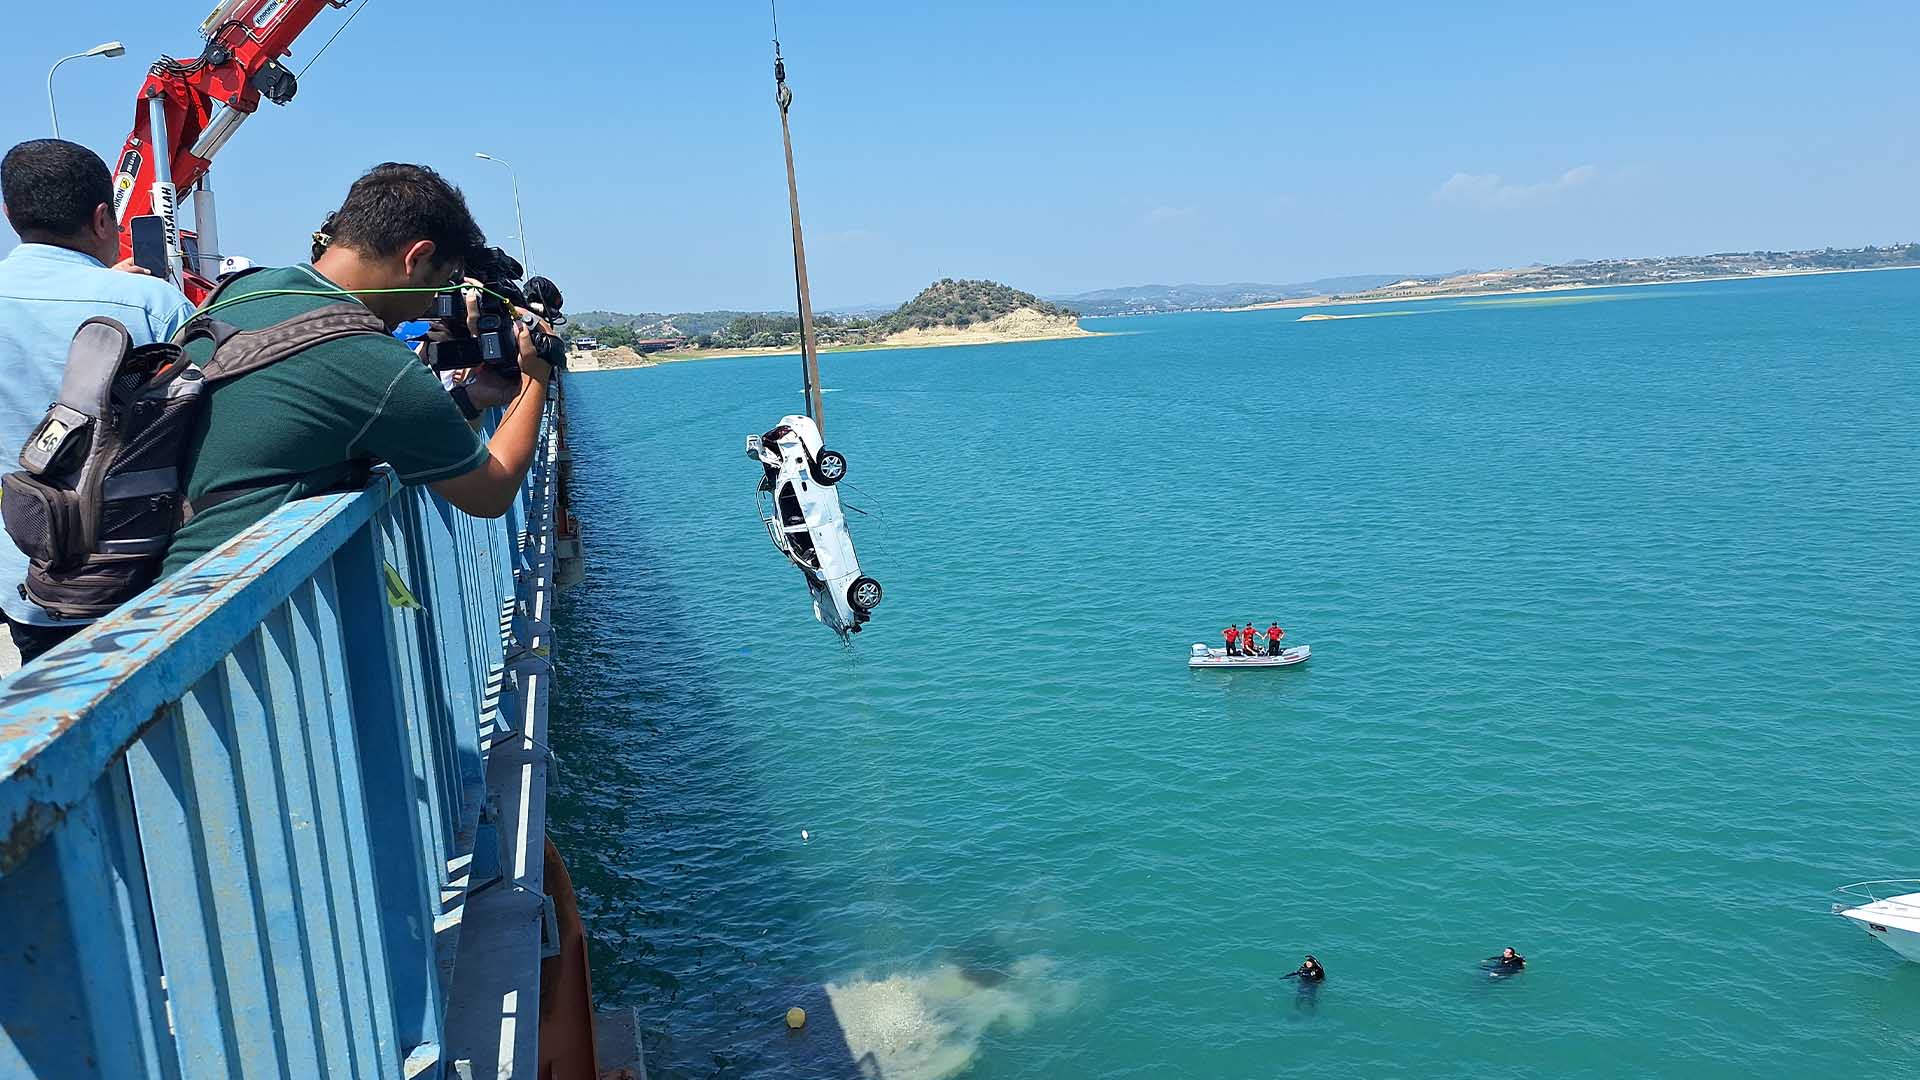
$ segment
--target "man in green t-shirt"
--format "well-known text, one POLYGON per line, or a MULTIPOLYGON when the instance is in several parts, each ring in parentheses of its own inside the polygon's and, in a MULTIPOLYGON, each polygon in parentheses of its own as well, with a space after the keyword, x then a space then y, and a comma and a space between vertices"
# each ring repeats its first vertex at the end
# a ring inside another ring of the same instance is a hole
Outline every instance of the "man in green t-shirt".
MULTIPOLYGON (((289 501, 338 488, 354 475, 356 462, 390 463, 403 484, 427 484, 456 508, 479 517, 499 517, 511 506, 532 460, 551 368, 539 358, 524 327, 517 325, 521 375, 516 381, 484 367, 468 375, 464 395, 473 410, 512 404, 490 440, 484 442, 433 372, 396 338, 359 335, 320 344, 213 389, 189 452, 188 500, 209 504, 177 531, 163 570, 171 575, 289 501)), ((485 243, 458 190, 425 166, 388 163, 375 167, 356 181, 330 223, 330 243, 312 264, 256 272, 228 288, 216 317, 245 330, 267 327, 304 311, 349 299, 360 301, 390 328, 424 315, 432 299, 429 291, 460 279, 466 263, 485 243)), ((188 350, 204 363, 211 350, 203 341, 188 350)))

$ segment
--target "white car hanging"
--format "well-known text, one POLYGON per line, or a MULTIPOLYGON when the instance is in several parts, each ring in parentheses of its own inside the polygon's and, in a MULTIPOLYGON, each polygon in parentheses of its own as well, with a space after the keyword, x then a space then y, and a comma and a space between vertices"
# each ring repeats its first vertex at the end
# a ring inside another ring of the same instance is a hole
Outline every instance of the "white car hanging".
POLYGON ((761 517, 774 544, 802 573, 807 582, 816 618, 844 638, 859 631, 883 596, 879 582, 862 574, 836 488, 847 472, 846 457, 822 444, 823 419, 816 347, 794 171, 788 110, 792 100, 775 31, 776 101, 780 110, 788 180, 803 369, 804 415, 787 415, 765 433, 747 437, 747 454, 764 467, 758 493, 761 517))
POLYGON ((862 574, 836 488, 848 469, 845 457, 837 451, 822 447, 816 424, 805 415, 789 415, 767 433, 747 437, 747 453, 764 466, 758 496, 761 518, 775 546, 804 574, 812 598, 816 619, 843 636, 859 631, 883 596, 879 582, 862 574))

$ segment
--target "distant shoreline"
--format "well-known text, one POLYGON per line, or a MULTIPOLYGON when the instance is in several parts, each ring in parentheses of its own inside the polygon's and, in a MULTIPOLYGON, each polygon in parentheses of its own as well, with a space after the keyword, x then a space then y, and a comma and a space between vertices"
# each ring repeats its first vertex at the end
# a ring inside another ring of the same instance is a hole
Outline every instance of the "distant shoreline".
MULTIPOLYGON (((1539 295, 1592 290, 1683 285, 1723 281, 1750 281, 1780 278, 1911 270, 1920 270, 1920 264, 1895 266, 1765 271, 1745 274, 1714 275, 1657 281, 1572 284, 1493 290, 1457 290, 1419 294, 1344 297, 1330 296, 1304 297, 1225 308, 1193 309, 1221 313, 1470 299, 1524 295, 1539 295)), ((1070 328, 1016 335, 955 331, 912 338, 913 330, 888 341, 822 347, 820 354, 983 345, 1107 336, 1127 331, 1094 331, 1080 326, 1077 320, 1070 328)), ((776 347, 679 349, 643 354, 625 350, 599 350, 575 356, 571 369, 580 372, 635 369, 696 360, 799 355, 798 347, 776 347), (630 357, 607 358, 604 353, 627 352, 630 357)), ((1085 317, 1112 319, 1195 313, 1185 311, 1085 317)))
POLYGON ((1409 293, 1383 296, 1371 295, 1348 297, 1322 296, 1289 299, 1242 306, 1207 310, 1229 312, 1407 302, 1554 293, 1600 289, 1681 285, 1719 281, 1747 281, 1789 277, 1878 272, 1920 269, 1920 264, 1897 266, 1764 271, 1747 274, 1716 275, 1656 281, 1573 284, 1494 290, 1455 290, 1417 294, 1409 293))
MULTIPOLYGON (((818 350, 821 355, 855 352, 1006 344, 1032 341, 1063 340, 1102 336, 1106 333, 1084 329, 1076 322, 1069 328, 1015 335, 961 331, 946 333, 908 332, 893 339, 870 343, 826 346, 818 350)), ((681 362, 739 357, 798 356, 801 350, 792 346, 743 348, 676 349, 644 354, 632 353, 635 359, 620 358, 614 363, 600 364, 601 354, 619 350, 599 350, 579 355, 570 364, 570 370, 585 371, 625 370, 681 362), (577 366, 582 359, 594 362, 592 366, 577 366)))

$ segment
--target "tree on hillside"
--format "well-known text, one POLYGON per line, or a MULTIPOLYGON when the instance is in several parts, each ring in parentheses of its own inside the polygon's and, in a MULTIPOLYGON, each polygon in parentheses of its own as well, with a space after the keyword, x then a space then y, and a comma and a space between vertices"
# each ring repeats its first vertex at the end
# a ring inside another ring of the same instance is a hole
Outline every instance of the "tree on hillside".
POLYGON ((599 328, 592 333, 601 343, 603 347, 612 348, 630 346, 639 338, 631 327, 618 324, 610 324, 599 328))

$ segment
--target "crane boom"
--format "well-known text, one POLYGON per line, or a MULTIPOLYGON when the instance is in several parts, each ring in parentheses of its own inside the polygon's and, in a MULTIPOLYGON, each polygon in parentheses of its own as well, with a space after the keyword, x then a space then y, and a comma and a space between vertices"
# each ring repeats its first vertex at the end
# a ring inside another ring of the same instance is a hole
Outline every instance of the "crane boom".
MULTIPOLYGON (((197 301, 210 289, 211 265, 188 266, 181 246, 176 217, 177 195, 204 186, 211 161, 263 98, 280 105, 289 102, 297 91, 297 76, 279 61, 324 9, 346 7, 353 0, 224 0, 200 26, 205 45, 197 59, 183 61, 164 56, 154 64, 141 88, 133 125, 116 165, 114 197, 122 257, 131 253, 130 219, 155 214, 165 221, 170 267, 183 288, 197 301)), ((201 202, 209 221, 196 220, 205 240, 210 240, 210 202, 201 202)), ((204 258, 217 259, 218 252, 205 252, 204 258)))

